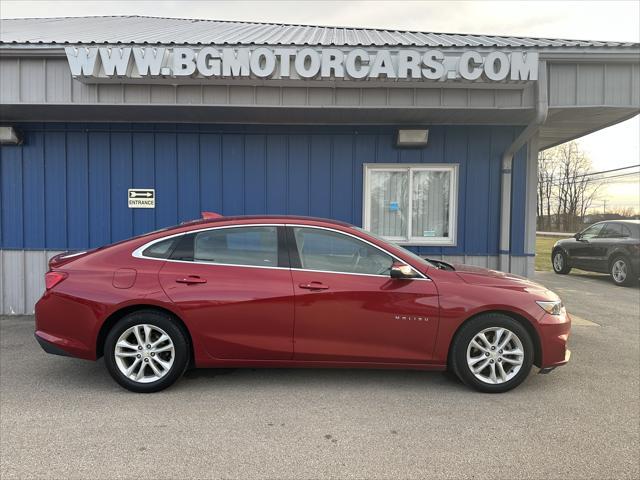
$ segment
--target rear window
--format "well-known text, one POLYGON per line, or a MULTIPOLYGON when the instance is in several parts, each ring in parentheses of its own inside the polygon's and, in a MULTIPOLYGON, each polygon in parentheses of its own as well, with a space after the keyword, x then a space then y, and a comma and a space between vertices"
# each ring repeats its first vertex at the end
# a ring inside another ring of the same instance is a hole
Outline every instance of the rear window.
POLYGON ((170 254, 176 241, 176 238, 171 238, 155 243, 147 248, 141 254, 146 257, 166 259, 170 254))

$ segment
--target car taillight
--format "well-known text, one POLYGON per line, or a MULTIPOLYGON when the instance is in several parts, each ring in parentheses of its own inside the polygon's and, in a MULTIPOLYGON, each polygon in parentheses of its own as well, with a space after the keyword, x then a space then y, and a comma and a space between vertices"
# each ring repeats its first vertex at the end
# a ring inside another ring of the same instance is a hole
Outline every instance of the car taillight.
POLYGON ((57 272, 47 272, 45 275, 45 285, 47 290, 52 288, 63 280, 67 277, 67 273, 61 272, 57 272))

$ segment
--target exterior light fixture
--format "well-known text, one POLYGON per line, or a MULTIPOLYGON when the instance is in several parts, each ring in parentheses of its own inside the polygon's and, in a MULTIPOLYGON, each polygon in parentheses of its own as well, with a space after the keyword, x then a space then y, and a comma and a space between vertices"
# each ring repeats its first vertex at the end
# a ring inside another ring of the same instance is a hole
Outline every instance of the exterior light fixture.
POLYGON ((423 147, 427 145, 428 139, 428 129, 399 129, 397 137, 397 147, 423 147))
POLYGON ((0 126, 0 144, 5 145, 18 145, 22 143, 22 139, 13 127, 9 126, 0 126))

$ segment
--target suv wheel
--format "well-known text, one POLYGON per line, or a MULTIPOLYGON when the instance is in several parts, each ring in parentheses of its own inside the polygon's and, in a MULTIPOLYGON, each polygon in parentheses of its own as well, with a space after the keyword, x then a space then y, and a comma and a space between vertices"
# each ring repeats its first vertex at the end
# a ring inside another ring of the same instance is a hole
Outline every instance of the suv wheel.
POLYGON ((556 274, 568 274, 571 270, 571 266, 569 266, 567 256, 562 250, 558 249, 553 252, 552 257, 552 263, 553 269, 556 274))
POLYGON ((120 385, 129 390, 140 393, 148 393, 160 391, 172 385, 186 370, 189 358, 189 345, 186 336, 170 315, 157 311, 145 310, 129 314, 116 323, 107 336, 104 345, 105 364, 110 374, 120 385))
POLYGON ((623 286, 627 286, 632 284, 634 280, 634 273, 631 268, 630 264, 625 257, 620 256, 613 259, 610 266, 610 272, 613 280, 616 285, 623 286))
POLYGON ((463 326, 454 339, 451 357, 454 371, 465 384, 482 392, 491 393, 501 393, 513 389, 525 380, 531 370, 534 355, 533 344, 529 334, 523 325, 507 315, 495 313, 480 315, 463 326))

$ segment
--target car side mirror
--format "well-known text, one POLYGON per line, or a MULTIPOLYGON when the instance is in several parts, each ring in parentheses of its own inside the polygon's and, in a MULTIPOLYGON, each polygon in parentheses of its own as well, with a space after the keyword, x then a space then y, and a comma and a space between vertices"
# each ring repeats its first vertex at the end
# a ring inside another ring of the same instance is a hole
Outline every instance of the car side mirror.
POLYGON ((581 236, 581 233, 579 232, 575 234, 574 235, 573 237, 577 240, 580 240, 581 236))
POLYGON ((406 264, 399 262, 394 262, 391 267, 390 273, 390 277, 396 279, 407 279, 416 278, 420 275, 410 266, 406 264))

